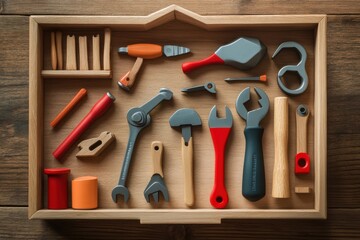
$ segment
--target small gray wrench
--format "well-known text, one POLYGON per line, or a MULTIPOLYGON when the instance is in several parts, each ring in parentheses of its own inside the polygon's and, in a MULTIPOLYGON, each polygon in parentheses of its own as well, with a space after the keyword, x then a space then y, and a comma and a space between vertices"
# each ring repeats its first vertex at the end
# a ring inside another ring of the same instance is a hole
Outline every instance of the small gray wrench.
POLYGON ((287 65, 281 68, 278 73, 278 84, 281 90, 287 94, 292 95, 298 95, 302 93, 307 89, 308 85, 308 78, 305 67, 307 56, 307 55, 306 51, 304 47, 298 43, 293 41, 287 41, 289 42, 285 42, 281 43, 274 53, 272 57, 273 58, 284 48, 293 48, 297 49, 300 54, 300 62, 296 65, 287 65), (296 72, 299 74, 300 78, 300 86, 296 89, 290 89, 286 87, 282 81, 284 74, 289 71, 290 72, 296 72))
POLYGON ((154 200, 154 203, 157 204, 159 200, 159 193, 162 193, 163 196, 165 201, 168 202, 169 200, 169 194, 164 180, 163 177, 164 176, 162 168, 162 158, 163 146, 162 142, 158 141, 154 141, 151 145, 152 151, 153 169, 153 174, 147 186, 144 191, 144 196, 147 202, 150 203, 150 196, 152 196, 154 200))
POLYGON ((129 198, 129 191, 126 185, 126 181, 131 160, 137 137, 141 130, 150 125, 151 119, 149 113, 158 105, 163 101, 172 99, 173 94, 170 90, 165 88, 161 88, 159 94, 149 101, 142 106, 133 108, 128 111, 127 115, 127 119, 130 131, 127 148, 125 154, 120 177, 118 183, 112 191, 112 198, 114 202, 117 202, 118 195, 123 195, 124 199, 124 202, 127 202, 129 198))
POLYGON ((188 93, 193 92, 205 90, 211 93, 215 94, 216 92, 216 87, 215 83, 211 82, 208 82, 203 85, 196 86, 187 88, 184 88, 180 91, 188 93))

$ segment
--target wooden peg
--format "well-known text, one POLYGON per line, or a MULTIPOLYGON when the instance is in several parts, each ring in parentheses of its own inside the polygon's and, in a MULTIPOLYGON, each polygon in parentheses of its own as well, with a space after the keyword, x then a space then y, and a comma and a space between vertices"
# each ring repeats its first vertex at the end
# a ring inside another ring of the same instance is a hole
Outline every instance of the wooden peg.
POLYGON ((92 70, 100 70, 100 37, 98 33, 97 35, 92 37, 92 70))
POLYGON ((88 65, 88 61, 87 38, 86 36, 79 36, 79 69, 82 70, 87 70, 89 69, 88 65))
POLYGON ((66 54, 66 69, 69 70, 75 70, 77 69, 76 58, 76 51, 75 38, 74 34, 73 36, 68 35, 67 37, 66 54))
POLYGON ((56 45, 57 62, 57 69, 59 70, 63 70, 63 62, 62 45, 62 32, 58 31, 56 33, 56 41, 55 39, 56 45))
POLYGON ((78 144, 78 146, 80 150, 76 155, 76 157, 95 157, 99 155, 104 151, 106 147, 110 145, 111 142, 115 139, 115 135, 110 132, 106 131, 100 134, 99 137, 88 139, 83 141, 78 144))
POLYGON ((295 187, 295 193, 304 194, 312 193, 311 192, 311 188, 309 187, 295 187))
POLYGON ((102 70, 110 70, 110 55, 111 37, 111 32, 110 28, 105 28, 104 35, 104 44, 103 61, 103 65, 104 69, 102 70))
POLYGON ((57 69, 57 62, 56 45, 55 36, 55 32, 51 32, 51 61, 52 69, 55 70, 57 69))

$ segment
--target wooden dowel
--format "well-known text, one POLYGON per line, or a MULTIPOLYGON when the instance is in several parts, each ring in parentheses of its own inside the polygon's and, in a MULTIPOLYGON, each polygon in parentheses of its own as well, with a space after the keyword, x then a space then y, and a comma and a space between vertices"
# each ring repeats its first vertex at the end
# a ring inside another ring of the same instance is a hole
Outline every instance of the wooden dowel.
POLYGON ((288 157, 288 97, 276 97, 274 100, 274 142, 275 152, 273 174, 272 197, 277 198, 289 198, 290 196, 289 168, 288 157))
POLYGON ((63 70, 63 62, 62 45, 62 32, 58 31, 56 33, 56 46, 57 62, 57 69, 59 70, 63 70))
POLYGON ((75 70, 77 69, 76 58, 76 51, 75 38, 74 34, 73 36, 68 35, 67 37, 66 54, 66 69, 69 70, 75 70))
POLYGON ((87 41, 87 37, 85 36, 79 36, 79 69, 82 70, 87 70, 89 69, 88 64, 88 58, 87 41))
POLYGON ((81 99, 87 94, 87 90, 83 88, 79 90, 79 91, 75 96, 65 107, 54 119, 50 124, 53 128, 60 122, 81 99))
POLYGON ((92 70, 100 70, 100 37, 98 33, 97 35, 92 37, 92 70))
POLYGON ((104 35, 104 44, 103 61, 103 70, 110 70, 110 55, 111 37, 111 32, 110 28, 105 28, 104 35))
POLYGON ((56 47, 55 36, 55 32, 51 32, 51 61, 52 69, 55 70, 57 69, 57 60, 56 47))

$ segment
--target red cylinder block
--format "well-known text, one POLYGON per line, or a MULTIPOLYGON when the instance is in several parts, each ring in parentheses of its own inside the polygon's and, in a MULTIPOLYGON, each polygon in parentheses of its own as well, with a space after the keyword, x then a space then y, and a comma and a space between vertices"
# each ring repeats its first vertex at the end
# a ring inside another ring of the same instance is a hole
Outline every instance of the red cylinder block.
POLYGON ((53 168, 49 169, 44 169, 44 173, 48 175, 48 209, 64 209, 68 208, 68 176, 70 172, 70 168, 53 168))

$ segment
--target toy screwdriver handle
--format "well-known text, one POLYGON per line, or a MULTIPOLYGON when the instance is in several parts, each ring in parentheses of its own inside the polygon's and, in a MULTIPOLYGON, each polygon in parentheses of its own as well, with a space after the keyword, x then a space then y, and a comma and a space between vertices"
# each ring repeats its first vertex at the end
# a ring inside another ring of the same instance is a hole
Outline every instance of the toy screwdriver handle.
POLYGON ((199 61, 193 62, 189 62, 183 63, 182 68, 182 69, 184 73, 188 73, 193 70, 199 68, 203 66, 214 64, 223 64, 225 63, 224 60, 214 53, 210 56, 209 57, 199 61))
POLYGON ((251 201, 256 201, 260 199, 265 196, 266 191, 264 166, 262 144, 262 138, 264 129, 261 127, 246 127, 244 132, 245 134, 246 144, 244 164, 243 170, 242 191, 242 195, 247 199, 251 201))
POLYGON ((115 99, 111 94, 110 92, 107 92, 92 108, 90 111, 65 139, 57 148, 53 153, 53 156, 58 160, 60 160, 69 149, 77 140, 84 131, 99 117, 104 114, 106 110, 110 107, 115 100, 115 99))
POLYGON ((127 46, 127 53, 129 56, 138 57, 145 59, 152 59, 160 57, 163 55, 162 46, 155 44, 133 44, 127 46))

